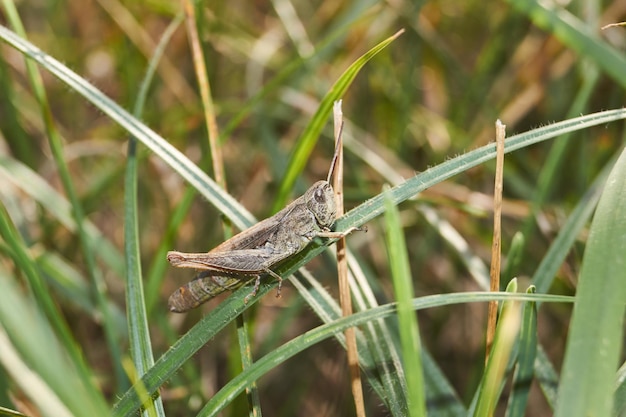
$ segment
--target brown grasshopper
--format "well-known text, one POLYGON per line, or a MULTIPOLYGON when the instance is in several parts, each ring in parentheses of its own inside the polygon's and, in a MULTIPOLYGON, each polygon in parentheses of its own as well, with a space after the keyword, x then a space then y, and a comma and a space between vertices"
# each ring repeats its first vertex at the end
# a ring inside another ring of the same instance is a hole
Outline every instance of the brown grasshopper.
POLYGON ((245 304, 255 296, 259 288, 261 275, 267 274, 278 280, 277 298, 279 297, 283 279, 270 268, 302 250, 316 237, 331 238, 341 238, 358 229, 353 227, 343 232, 335 232, 330 230, 336 218, 336 203, 333 189, 329 182, 335 165, 341 141, 339 139, 327 179, 318 181, 301 196, 277 213, 227 240, 207 253, 185 253, 174 251, 168 252, 167 259, 174 267, 202 269, 195 279, 175 291, 169 298, 169 310, 175 312, 184 312, 192 309, 227 290, 232 290, 254 279, 254 289, 244 299, 245 304))

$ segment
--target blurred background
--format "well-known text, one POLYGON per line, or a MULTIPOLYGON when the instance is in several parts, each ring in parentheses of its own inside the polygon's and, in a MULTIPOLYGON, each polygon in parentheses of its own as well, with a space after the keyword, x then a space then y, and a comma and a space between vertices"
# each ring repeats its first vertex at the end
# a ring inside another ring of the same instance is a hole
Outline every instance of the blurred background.
MULTIPOLYGON (((406 32, 363 67, 342 101, 347 122, 344 185, 348 210, 380 192, 384 184, 409 177, 447 159, 493 141, 495 120, 501 119, 510 135, 571 117, 624 106, 624 82, 609 74, 591 52, 575 48, 575 40, 557 35, 520 1, 363 1, 204 1, 197 6, 197 18, 220 135, 228 191, 259 219, 272 215, 275 196, 295 143, 332 84, 360 55, 402 28, 406 32)), ((116 0, 40 2, 25 0, 17 4, 30 41, 84 77, 125 108, 132 109, 149 60, 162 36, 173 31, 149 92, 141 119, 211 175, 206 127, 184 23, 171 24, 182 9, 181 3, 168 1, 120 2, 116 0)), ((507 253, 514 233, 524 231, 527 242, 513 275, 527 283, 561 225, 607 161, 623 146, 625 125, 621 122, 586 130, 506 155, 504 176, 503 253, 507 253)), ((186 315, 169 315, 166 302, 170 293, 193 277, 192 271, 172 269, 154 256, 164 240, 175 250, 203 253, 223 241, 222 217, 212 205, 196 195, 177 229, 171 230, 172 215, 183 200, 187 184, 163 162, 140 145, 139 193, 141 256, 145 272, 155 279, 147 299, 156 358, 223 298, 217 299, 186 315)), ((424 218, 423 209, 432 209, 455 229, 488 269, 491 248, 493 161, 441 184, 400 206, 417 296, 480 289, 438 228, 424 218)), ((87 217, 116 250, 123 251, 123 184, 128 133, 49 74, 42 70, 52 116, 64 139, 64 156, 87 217)), ((329 340, 285 363, 260 381, 262 403, 267 415, 351 415, 352 404, 344 351, 336 341, 329 340)), ((39 112, 26 77, 22 54, 0 43, 0 156, 22 163, 60 193, 64 194, 39 112)), ((424 344, 467 405, 482 371, 486 304, 469 304, 424 311, 418 315, 424 344)), ((162 389, 168 415, 184 415, 198 407, 239 370, 234 328, 227 328, 193 358, 197 380, 183 372, 162 389)), ((33 197, 4 181, 0 197, 12 195, 17 205, 8 210, 35 252, 56 256, 85 282, 84 265, 76 237, 33 197)), ((265 296, 255 307, 252 317, 254 355, 260 355, 320 323, 287 282, 281 299, 265 296)), ((122 389, 112 376, 112 364, 94 303, 72 297, 58 282, 53 294, 111 404, 122 389)), ((581 30, 623 51, 626 46, 626 27, 599 28, 626 19, 626 1, 560 1, 548 6, 573 19, 581 30)), ((368 224, 369 232, 347 239, 362 265, 378 278, 372 285, 381 303, 394 299, 380 222, 368 224)), ((562 356, 571 306, 543 305, 539 317, 539 338, 558 371, 562 356)), ((325 177, 333 151, 331 120, 292 195, 299 195, 315 181, 325 177)), ((583 236, 561 269, 550 292, 573 295, 585 240, 583 236)), ((108 296, 122 318, 125 310, 123 272, 101 263, 108 296)), ((335 272, 321 256, 308 266, 332 293, 336 293, 335 272)), ((535 386, 527 415, 546 415, 549 409, 535 386)), ((376 396, 369 398, 370 415, 387 415, 376 396)), ((242 415, 243 400, 228 415, 242 415)), ((127 339, 120 339, 120 350, 127 352, 127 339)), ((0 258, 5 268, 11 269, 8 259, 0 258)))

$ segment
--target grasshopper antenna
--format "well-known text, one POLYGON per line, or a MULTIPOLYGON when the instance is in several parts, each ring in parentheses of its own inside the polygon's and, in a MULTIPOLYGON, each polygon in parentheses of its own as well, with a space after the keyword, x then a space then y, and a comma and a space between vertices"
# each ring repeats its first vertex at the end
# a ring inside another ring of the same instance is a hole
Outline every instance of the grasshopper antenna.
POLYGON ((330 167, 327 178, 327 182, 330 183, 330 180, 335 169, 336 164, 339 156, 339 152, 341 148, 342 144, 342 135, 344 124, 343 120, 341 123, 337 141, 330 167))

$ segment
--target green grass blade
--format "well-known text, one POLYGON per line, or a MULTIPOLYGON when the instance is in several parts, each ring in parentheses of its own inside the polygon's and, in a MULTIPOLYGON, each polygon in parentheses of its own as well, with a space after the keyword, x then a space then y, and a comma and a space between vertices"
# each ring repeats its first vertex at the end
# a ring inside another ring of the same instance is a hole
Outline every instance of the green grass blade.
MULTIPOLYGON (((528 302, 523 305, 522 317, 516 367, 513 378, 512 392, 507 409, 506 417, 523 417, 525 414, 527 402, 534 371, 534 366, 537 348, 537 317, 536 304, 533 302, 528 302)), ((535 288, 531 286, 526 292, 530 294, 535 293, 535 288)))
MULTIPOLYGON (((126 300, 130 348, 130 352, 134 369, 133 375, 136 379, 144 375, 154 364, 154 360, 148 323, 147 310, 144 293, 140 255, 137 191, 137 173, 138 159, 136 138, 130 137, 128 145, 124 195, 124 242, 126 258, 126 300)), ((182 21, 183 16, 180 12, 176 19, 172 21, 164 33, 154 53, 139 90, 133 114, 138 118, 142 114, 148 90, 159 62, 169 41, 182 21)), ((147 406, 144 414, 160 416, 165 416, 162 399, 158 396, 147 406)))
POLYGON ((421 359, 422 350, 419 333, 417 318, 412 308, 411 303, 414 293, 412 278, 409 267, 407 250, 397 208, 389 199, 385 199, 386 210, 385 215, 387 248, 394 286, 395 295, 398 305, 398 320, 407 390, 407 409, 409 416, 426 416, 426 409, 424 380, 421 359))
MULTIPOLYGON (((518 300, 504 301, 504 303, 499 317, 493 344, 485 369, 481 383, 478 389, 478 396, 473 416, 487 417, 492 416, 503 386, 505 373, 513 347, 517 338, 521 320, 520 316, 521 306, 518 300)), ((515 293, 517 289, 517 280, 515 279, 508 284, 506 291, 509 293, 515 293)))
POLYGON ((154 308, 160 300, 162 284, 165 278, 165 272, 169 265, 166 259, 167 252, 172 248, 175 237, 185 219, 197 193, 195 189, 191 188, 187 188, 172 214, 158 247, 154 252, 153 259, 147 274, 145 290, 145 298, 147 311, 149 316, 154 308))
POLYGON ((511 240, 510 248, 508 253, 505 258, 506 262, 501 275, 502 278, 501 285, 507 285, 515 276, 515 271, 519 271, 519 266, 523 256, 523 249, 525 245, 525 238, 523 234, 517 231, 511 240))
MULTIPOLYGON (((259 289, 259 295, 245 305, 243 300, 250 293, 250 289, 244 286, 233 293, 213 310, 210 315, 205 316, 184 335, 162 356, 156 361, 154 366, 142 377, 141 382, 149 393, 153 393, 167 380, 190 358, 215 335, 240 314, 255 303, 260 296, 270 291, 273 286, 264 284, 259 289)), ((132 415, 139 407, 140 403, 136 391, 131 387, 120 399, 114 408, 113 416, 125 416, 132 415)))
MULTIPOLYGON (((241 361, 243 372, 245 372, 253 364, 252 355, 253 348, 250 342, 250 336, 248 328, 248 319, 245 314, 243 314, 236 317, 237 331, 237 336, 239 348, 239 354, 241 361)), ((250 415, 255 416, 262 416, 260 395, 256 381, 252 381, 246 390, 250 415)))
POLYGON ((549 360, 548 356, 542 348, 541 346, 538 346, 537 353, 537 358, 534 365, 535 378, 539 383, 545 398, 552 409, 555 407, 557 399, 557 393, 559 376, 549 360))
POLYGON ((616 163, 608 179, 593 219, 581 269, 572 319, 561 376, 557 406, 555 416, 608 416, 612 411, 615 375, 624 335, 624 315, 626 301, 626 208, 626 149, 616 163))
POLYGON ((320 133, 325 125, 332 110, 333 103, 341 98, 364 65, 372 58, 386 47, 398 37, 403 32, 401 31, 379 43, 358 59, 342 74, 321 102, 316 112, 302 134, 290 159, 288 167, 281 184, 274 204, 273 211, 275 212, 283 207, 296 180, 305 166, 316 143, 320 133))

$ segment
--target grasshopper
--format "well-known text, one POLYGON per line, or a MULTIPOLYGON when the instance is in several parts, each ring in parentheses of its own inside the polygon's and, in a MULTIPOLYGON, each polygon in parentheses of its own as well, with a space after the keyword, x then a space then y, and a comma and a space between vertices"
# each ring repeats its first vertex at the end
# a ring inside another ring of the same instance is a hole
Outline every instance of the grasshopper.
POLYGON ((330 231, 336 216, 336 205, 334 191, 329 182, 337 159, 341 140, 337 140, 337 145, 326 180, 319 180, 301 196, 274 215, 239 233, 206 253, 184 253, 170 250, 167 255, 167 260, 175 267, 198 269, 202 271, 190 282, 176 290, 169 298, 169 310, 175 312, 185 312, 198 306, 226 290, 232 290, 255 279, 253 291, 244 298, 245 304, 258 293, 261 276, 267 274, 278 280, 277 297, 279 297, 282 285, 282 278, 272 270, 274 266, 302 250, 315 238, 341 238, 360 228, 353 227, 343 232, 330 231))

